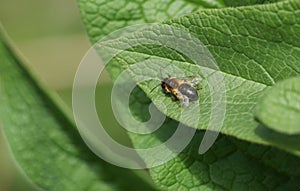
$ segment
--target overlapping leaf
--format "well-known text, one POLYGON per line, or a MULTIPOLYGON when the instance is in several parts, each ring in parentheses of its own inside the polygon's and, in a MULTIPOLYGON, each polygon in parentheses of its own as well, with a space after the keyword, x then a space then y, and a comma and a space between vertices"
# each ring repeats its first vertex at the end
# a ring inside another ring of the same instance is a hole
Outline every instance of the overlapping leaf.
POLYGON ((0 43, 0 52, 1 114, 1 120, 5 135, 15 159, 18 164, 32 182, 39 187, 44 189, 53 191, 70 190, 87 190, 91 191, 102 190, 119 190, 130 189, 132 184, 143 189, 154 190, 150 186, 130 171, 118 168, 107 164, 94 155, 85 145, 76 129, 73 121, 53 96, 51 92, 41 86, 32 76, 29 71, 17 57, 3 35, 1 30, 0 43))
POLYGON ((284 134, 288 134, 292 135, 300 133, 300 78, 299 77, 295 78, 291 78, 277 84, 269 90, 266 93, 260 101, 256 111, 256 115, 260 120, 263 123, 268 127, 276 131, 280 132, 284 134))

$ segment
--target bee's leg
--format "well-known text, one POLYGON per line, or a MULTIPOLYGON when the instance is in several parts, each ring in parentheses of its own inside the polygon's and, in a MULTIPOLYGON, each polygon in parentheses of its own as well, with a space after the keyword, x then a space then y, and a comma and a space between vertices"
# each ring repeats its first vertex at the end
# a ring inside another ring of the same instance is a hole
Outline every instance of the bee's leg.
POLYGON ((181 93, 182 92, 177 92, 176 96, 177 98, 181 103, 182 104, 185 106, 188 106, 189 104, 189 98, 181 93))
POLYGON ((177 101, 178 99, 179 98, 175 95, 171 94, 172 101, 177 101))
POLYGON ((166 94, 172 93, 170 89, 166 86, 165 86, 163 90, 166 94))

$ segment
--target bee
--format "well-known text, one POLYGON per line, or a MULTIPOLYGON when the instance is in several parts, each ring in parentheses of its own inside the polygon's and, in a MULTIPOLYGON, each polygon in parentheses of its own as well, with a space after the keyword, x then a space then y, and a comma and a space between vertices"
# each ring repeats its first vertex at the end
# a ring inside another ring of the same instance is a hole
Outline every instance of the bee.
POLYGON ((157 86, 152 89, 151 92, 155 89, 160 85, 166 94, 170 94, 175 100, 179 100, 184 106, 189 106, 190 102, 198 100, 199 98, 197 90, 199 89, 195 88, 195 86, 199 84, 202 78, 194 76, 190 76, 183 78, 169 77, 162 79, 161 83, 157 86))

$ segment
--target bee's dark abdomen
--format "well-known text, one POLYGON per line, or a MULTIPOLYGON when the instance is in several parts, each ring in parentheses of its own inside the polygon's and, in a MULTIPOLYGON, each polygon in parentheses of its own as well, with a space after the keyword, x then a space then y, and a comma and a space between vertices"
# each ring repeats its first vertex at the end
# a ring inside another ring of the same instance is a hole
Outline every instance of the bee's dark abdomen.
POLYGON ((196 89, 188 84, 181 84, 178 88, 179 92, 181 92, 181 93, 189 98, 189 100, 194 101, 198 100, 198 94, 196 89))

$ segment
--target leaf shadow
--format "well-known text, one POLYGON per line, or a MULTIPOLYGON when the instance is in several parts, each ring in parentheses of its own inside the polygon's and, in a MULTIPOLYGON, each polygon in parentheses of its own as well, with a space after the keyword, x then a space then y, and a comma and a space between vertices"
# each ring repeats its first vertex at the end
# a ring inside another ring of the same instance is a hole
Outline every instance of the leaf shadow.
POLYGON ((271 143, 271 144, 276 146, 280 146, 280 148, 285 148, 288 150, 300 151, 300 136, 299 134, 293 135, 289 135, 280 133, 273 130, 269 128, 262 124, 259 124, 257 128, 255 129, 255 133, 266 141, 271 143))

